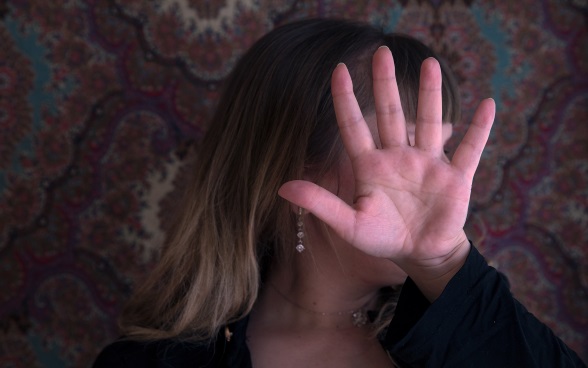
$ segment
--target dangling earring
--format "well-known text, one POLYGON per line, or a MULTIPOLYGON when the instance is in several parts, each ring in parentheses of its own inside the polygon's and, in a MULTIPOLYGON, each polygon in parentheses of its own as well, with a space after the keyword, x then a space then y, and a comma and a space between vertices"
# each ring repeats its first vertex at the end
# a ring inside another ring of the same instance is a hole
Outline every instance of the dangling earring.
POLYGON ((304 233, 303 212, 303 208, 299 206, 297 221, 297 244, 295 249, 300 253, 301 253, 305 250, 305 246, 303 244, 303 239, 305 235, 304 233))

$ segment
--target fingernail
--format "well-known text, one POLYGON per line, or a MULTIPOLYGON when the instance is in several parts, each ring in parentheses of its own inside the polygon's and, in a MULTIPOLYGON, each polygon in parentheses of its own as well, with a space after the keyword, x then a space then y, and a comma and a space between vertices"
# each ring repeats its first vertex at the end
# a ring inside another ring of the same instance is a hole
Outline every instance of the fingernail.
POLYGON ((389 50, 389 47, 385 45, 380 46, 378 49, 383 49, 384 48, 389 50))

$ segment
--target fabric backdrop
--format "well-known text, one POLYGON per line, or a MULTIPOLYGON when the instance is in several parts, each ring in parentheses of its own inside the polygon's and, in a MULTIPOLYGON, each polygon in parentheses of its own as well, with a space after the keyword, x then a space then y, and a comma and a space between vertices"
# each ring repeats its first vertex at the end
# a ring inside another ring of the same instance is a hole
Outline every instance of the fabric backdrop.
POLYGON ((223 81, 237 60, 252 43, 276 26, 296 19, 320 16, 365 20, 389 30, 412 34, 437 50, 456 71, 466 112, 450 147, 462 136, 477 102, 492 95, 498 106, 496 123, 474 183, 472 207, 466 230, 491 263, 510 278, 514 295, 588 361, 588 4, 581 0, 527 0, 515 1, 429 0, 347 1, 325 0, 62 0, 16 0, 0 4, 0 367, 88 367, 101 347, 117 337, 116 317, 133 288, 152 268, 183 185, 187 150, 203 137, 223 81))

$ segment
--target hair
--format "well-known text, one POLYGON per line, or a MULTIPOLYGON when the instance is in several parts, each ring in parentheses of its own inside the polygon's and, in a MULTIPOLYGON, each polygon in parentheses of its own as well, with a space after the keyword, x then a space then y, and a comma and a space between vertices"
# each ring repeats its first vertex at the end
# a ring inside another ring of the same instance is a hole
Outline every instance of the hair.
MULTIPOLYGON (((346 64, 353 79, 355 95, 364 114, 374 112, 371 70, 372 55, 379 46, 387 45, 393 54, 403 110, 407 121, 415 121, 421 62, 428 57, 437 57, 432 50, 413 38, 399 34, 387 34, 369 24, 340 20, 315 19, 294 22, 274 29, 255 43, 240 60, 223 86, 223 92, 207 133, 198 149, 192 177, 176 221, 164 245, 161 260, 142 286, 138 288, 123 310, 120 321, 121 330, 128 338, 143 340, 175 338, 211 341, 223 326, 247 316, 256 300, 262 279, 262 272, 271 260, 292 254, 295 217, 288 203, 277 195, 278 188, 287 181, 301 178, 310 171, 317 177, 336 167, 343 151, 336 122, 330 87, 331 73, 340 61, 346 64)), ((442 64, 443 122, 459 121, 460 108, 457 87, 448 69, 442 64)))

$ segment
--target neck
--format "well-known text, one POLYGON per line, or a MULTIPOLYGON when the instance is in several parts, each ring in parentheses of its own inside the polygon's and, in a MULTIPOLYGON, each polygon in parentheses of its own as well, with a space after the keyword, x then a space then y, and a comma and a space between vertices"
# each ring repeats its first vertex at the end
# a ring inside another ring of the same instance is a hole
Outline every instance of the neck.
POLYGON ((304 223, 306 250, 301 253, 296 252, 290 259, 274 259, 267 276, 266 285, 263 286, 255 307, 259 313, 254 313, 264 318, 275 315, 275 319, 268 321, 272 326, 289 323, 288 328, 294 328, 300 325, 311 327, 330 328, 353 327, 353 320, 348 312, 363 310, 374 310, 382 287, 401 284, 405 277, 392 262, 368 256, 344 242, 309 214, 304 223))
MULTIPOLYGON (((297 301, 285 294, 277 287, 270 282, 266 285, 269 286, 272 292, 276 293, 284 300, 304 313, 320 317, 323 322, 330 320, 337 323, 337 327, 343 326, 347 325, 350 320, 355 327, 364 327, 369 321, 367 313, 368 311, 367 303, 361 307, 348 310, 330 311, 332 312, 318 310, 303 306, 297 301)), ((317 308, 314 304, 312 308, 317 308)))
POLYGON ((320 267, 315 264, 312 254, 306 252, 302 254, 296 254, 296 259, 287 266, 283 264, 276 264, 271 271, 264 286, 256 307, 260 311, 259 315, 270 318, 273 326, 277 323, 287 324, 291 328, 295 326, 326 329, 356 328, 363 326, 360 320, 364 316, 366 311, 374 308, 379 294, 379 288, 367 284, 345 272, 339 267, 320 267))

